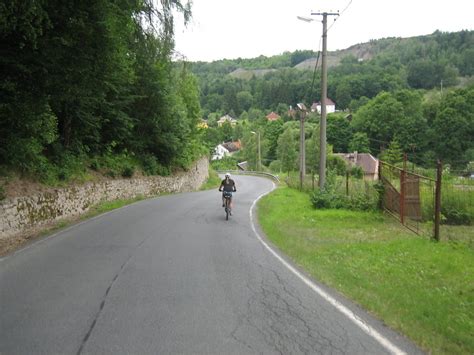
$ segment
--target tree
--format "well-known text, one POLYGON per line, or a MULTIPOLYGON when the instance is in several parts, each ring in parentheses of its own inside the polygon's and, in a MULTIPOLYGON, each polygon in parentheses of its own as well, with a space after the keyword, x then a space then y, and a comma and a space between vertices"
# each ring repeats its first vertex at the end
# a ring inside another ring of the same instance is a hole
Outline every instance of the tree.
MULTIPOLYGON (((251 170, 257 170, 258 166, 258 134, 255 134, 248 130, 244 135, 243 142, 243 148, 241 152, 242 159, 247 161, 248 165, 251 170)), ((265 157, 267 150, 267 142, 260 133, 260 151, 261 157, 265 157)))
POLYGON ((382 160, 389 163, 390 164, 396 164, 402 162, 403 158, 403 152, 399 144, 396 140, 395 140, 390 143, 390 144, 388 148, 381 153, 381 160, 382 160))
POLYGON ((358 132, 365 132, 369 138, 371 151, 377 153, 390 142, 395 139, 399 142, 404 151, 408 151, 414 143, 421 149, 425 145, 427 127, 426 120, 423 116, 422 103, 422 97, 420 93, 408 90, 401 90, 393 93, 383 92, 378 95, 363 106, 355 113, 352 123, 354 130, 358 132))
POLYGON ((431 142, 438 157, 445 161, 451 162, 457 166, 463 165, 468 162, 463 159, 465 151, 474 148, 474 142, 472 138, 474 135, 474 87, 469 89, 461 89, 449 93, 443 101, 432 123, 433 127, 433 141, 431 142))
POLYGON ((267 161, 271 161, 277 159, 277 153, 278 139, 283 131, 283 121, 279 119, 275 121, 266 122, 265 127, 265 131, 264 135, 268 142, 268 154, 266 157, 267 161))
POLYGON ((349 151, 350 152, 369 153, 370 153, 370 143, 366 133, 362 132, 356 132, 353 136, 349 144, 348 152, 349 151))
POLYGON ((291 128, 287 128, 280 136, 278 139, 277 155, 278 159, 281 163, 281 168, 289 174, 289 172, 295 169, 297 157, 296 143, 294 139, 294 134, 291 128))
POLYGON ((352 124, 355 131, 366 132, 366 133, 370 140, 370 150, 378 153, 385 142, 390 142, 398 128, 398 123, 402 115, 403 109, 402 104, 395 99, 390 93, 382 92, 359 109, 354 115, 352 124))
POLYGON ((237 103, 239 110, 239 114, 240 114, 244 111, 248 111, 252 105, 253 103, 253 99, 252 94, 248 91, 241 91, 237 93, 237 103))
POLYGON ((335 113, 328 115, 327 123, 327 142, 332 145, 335 152, 347 152, 348 148, 348 144, 352 137, 352 132, 350 122, 345 118, 346 114, 335 113))

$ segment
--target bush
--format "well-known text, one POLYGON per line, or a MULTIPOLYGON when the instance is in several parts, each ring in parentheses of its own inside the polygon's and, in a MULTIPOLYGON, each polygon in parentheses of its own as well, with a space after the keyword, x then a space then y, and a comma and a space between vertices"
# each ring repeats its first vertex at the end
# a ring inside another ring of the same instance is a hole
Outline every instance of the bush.
POLYGON ((310 198, 312 203, 315 208, 322 209, 344 209, 355 210, 368 211, 377 209, 377 200, 370 199, 367 195, 363 194, 357 194, 349 196, 342 194, 325 190, 317 190, 311 194, 310 198))
POLYGON ((281 164, 280 160, 275 160, 271 162, 269 166, 269 170, 273 172, 277 173, 281 172, 281 164))
POLYGON ((324 190, 318 190, 312 193, 310 198, 312 203, 315 208, 324 209, 337 209, 348 208, 351 206, 348 202, 348 198, 344 195, 339 194, 328 191, 323 189, 324 190))
POLYGON ((161 176, 169 176, 171 174, 171 170, 170 167, 167 167, 160 164, 158 164, 157 174, 161 176))
POLYGON ((364 211, 375 210, 379 208, 381 195, 383 192, 376 183, 372 188, 369 184, 365 183, 349 195, 346 195, 341 188, 341 181, 338 179, 336 170, 329 170, 327 176, 326 184, 324 190, 317 190, 310 195, 311 202, 315 208, 326 209, 339 209, 360 210, 364 211))
POLYGON ((327 169, 335 172, 336 175, 340 175, 341 176, 345 175, 347 167, 346 162, 341 157, 333 155, 329 155, 327 158, 327 169))
POLYGON ((442 222, 443 224, 454 225, 470 225, 470 217, 468 213, 454 208, 448 208, 442 208, 441 210, 442 218, 442 222))
POLYGON ((133 176, 135 169, 134 167, 130 165, 125 165, 127 166, 124 166, 121 173, 122 177, 131 178, 133 176))
POLYGON ((374 200, 376 201, 370 199, 367 195, 363 194, 357 194, 349 197, 348 202, 348 209, 365 211, 376 210, 378 206, 378 199, 374 200))
POLYGON ((89 168, 95 171, 99 171, 101 167, 101 166, 100 162, 98 158, 93 158, 90 163, 89 166, 89 168))
POLYGON ((359 166, 354 166, 350 168, 349 173, 352 176, 358 179, 362 179, 364 175, 363 169, 359 166))
POLYGON ((0 187, 0 201, 4 200, 6 197, 6 193, 5 188, 2 184, 0 187))
POLYGON ((158 175, 159 165, 155 156, 147 154, 148 155, 144 155, 141 159, 141 163, 143 170, 146 175, 158 175))
POLYGON ((236 170, 237 168, 237 164, 238 162, 236 158, 229 156, 227 156, 219 160, 215 160, 211 161, 211 167, 215 170, 236 170))

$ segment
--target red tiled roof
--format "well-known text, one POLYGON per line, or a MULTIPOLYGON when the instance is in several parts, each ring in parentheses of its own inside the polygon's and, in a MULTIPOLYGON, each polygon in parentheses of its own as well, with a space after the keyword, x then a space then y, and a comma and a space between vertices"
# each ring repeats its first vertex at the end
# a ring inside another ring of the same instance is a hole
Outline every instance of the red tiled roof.
POLYGON ((267 120, 272 121, 279 119, 281 117, 278 114, 272 111, 271 113, 266 116, 267 120))

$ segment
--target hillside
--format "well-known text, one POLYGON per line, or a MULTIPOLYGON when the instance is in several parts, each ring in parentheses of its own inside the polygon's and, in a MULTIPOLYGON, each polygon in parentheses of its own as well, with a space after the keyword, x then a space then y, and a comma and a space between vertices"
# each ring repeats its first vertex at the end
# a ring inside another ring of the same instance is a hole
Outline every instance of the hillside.
MULTIPOLYGON (((367 99, 373 98, 382 91, 391 92, 402 89, 420 89, 429 90, 441 87, 445 88, 470 85, 474 73, 474 31, 463 31, 452 33, 443 33, 438 31, 430 35, 407 38, 386 38, 353 45, 349 48, 328 53, 328 96, 337 104, 337 108, 342 110, 350 108, 355 109, 367 99)), ((200 101, 204 117, 214 112, 220 114, 230 113, 238 117, 243 113, 253 109, 283 113, 285 107, 301 102, 311 103, 319 100, 320 86, 320 71, 314 71, 318 53, 310 50, 299 50, 270 57, 261 56, 256 58, 246 59, 222 60, 209 63, 202 62, 190 63, 191 72, 198 77, 201 91, 200 101)))
MULTIPOLYGON (((327 63, 329 68, 336 66, 340 63, 342 58, 349 56, 353 56, 360 61, 365 61, 373 59, 377 54, 378 45, 374 41, 365 43, 354 45, 346 49, 334 51, 329 51, 327 57, 327 63)), ((296 65, 295 68, 300 69, 313 69, 316 63, 317 57, 315 58, 310 58, 296 65)))
MULTIPOLYGON (((344 57, 352 56, 359 61, 369 61, 378 57, 384 57, 398 56, 402 62, 406 63, 410 60, 426 59, 431 60, 435 58, 439 58, 457 67, 462 76, 474 74, 474 40, 473 31, 463 31, 451 33, 444 33, 437 31, 432 34, 406 38, 392 37, 375 40, 369 42, 356 44, 342 50, 328 51, 327 61, 329 69, 338 65, 344 57)), ((198 62, 192 64, 193 72, 199 76, 206 73, 217 72, 230 75, 235 78, 250 79, 253 75, 259 77, 276 69, 293 68, 304 70, 313 70, 317 59, 317 52, 310 50, 300 50, 293 52, 288 52, 270 57, 260 56, 256 58, 246 59, 221 60, 210 63, 198 62)))

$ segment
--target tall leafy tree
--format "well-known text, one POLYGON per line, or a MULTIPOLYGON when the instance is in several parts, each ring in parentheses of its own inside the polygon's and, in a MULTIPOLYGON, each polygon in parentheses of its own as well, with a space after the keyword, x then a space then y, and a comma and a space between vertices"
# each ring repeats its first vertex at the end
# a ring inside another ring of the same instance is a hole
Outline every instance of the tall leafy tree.
POLYGON ((280 136, 278 139, 277 155, 278 159, 281 163, 281 169, 289 173, 289 172, 295 169, 296 165, 297 155, 296 142, 294 138, 294 133, 291 128, 287 128, 280 136))
POLYGON ((466 151, 474 148, 474 140, 471 138, 474 137, 474 87, 468 89, 463 89, 454 91, 448 94, 440 106, 440 108, 432 122, 434 135, 431 144, 438 157, 445 161, 451 162, 457 166, 464 166, 467 162, 464 158, 466 151))
POLYGON ((327 124, 327 139, 328 143, 332 145, 335 152, 347 152, 349 143, 352 137, 352 131, 349 120, 345 118, 346 114, 335 113, 328 115, 327 124))
POLYGON ((354 152, 356 151, 360 153, 370 153, 370 143, 366 133, 362 132, 356 132, 349 143, 348 150, 350 152, 354 152))
POLYGON ((47 73, 42 66, 40 52, 41 37, 51 28, 51 22, 47 12, 43 5, 32 1, 12 1, 0 4, 0 165, 8 165, 19 168, 24 171, 33 171, 46 162, 42 154, 46 146, 54 141, 57 136, 57 118, 51 109, 45 89, 47 81, 47 73))

